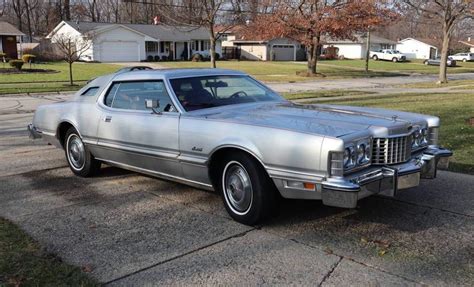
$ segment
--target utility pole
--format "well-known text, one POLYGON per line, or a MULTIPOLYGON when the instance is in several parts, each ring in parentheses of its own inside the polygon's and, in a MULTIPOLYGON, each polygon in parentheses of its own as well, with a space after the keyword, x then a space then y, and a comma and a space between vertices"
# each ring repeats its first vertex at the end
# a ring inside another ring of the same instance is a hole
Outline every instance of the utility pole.
POLYGON ((368 73, 369 71, 369 67, 370 49, 370 29, 367 30, 366 49, 365 66, 365 72, 368 73))

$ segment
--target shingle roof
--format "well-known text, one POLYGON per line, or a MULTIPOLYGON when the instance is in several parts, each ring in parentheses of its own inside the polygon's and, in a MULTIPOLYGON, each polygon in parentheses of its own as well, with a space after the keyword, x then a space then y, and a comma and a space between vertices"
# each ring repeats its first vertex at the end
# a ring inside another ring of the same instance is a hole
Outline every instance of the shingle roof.
POLYGON ((170 26, 162 24, 158 25, 143 24, 109 23, 88 22, 84 22, 64 21, 68 24, 80 32, 83 33, 105 29, 117 25, 121 25, 128 28, 155 39, 158 39, 162 41, 183 41, 194 40, 209 39, 209 32, 204 27, 184 27, 170 26))
POLYGON ((0 21, 0 35, 17 36, 21 36, 26 35, 20 31, 8 22, 0 21))

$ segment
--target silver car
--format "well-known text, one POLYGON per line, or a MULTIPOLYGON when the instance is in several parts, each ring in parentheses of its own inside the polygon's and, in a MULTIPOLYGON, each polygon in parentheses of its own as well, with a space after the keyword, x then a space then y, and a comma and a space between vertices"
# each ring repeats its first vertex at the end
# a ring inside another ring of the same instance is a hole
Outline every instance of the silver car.
POLYGON ((355 208, 359 199, 372 195, 395 196, 399 190, 419 185, 420 178, 435 178, 438 165, 446 166, 452 153, 438 146, 439 118, 420 114, 380 109, 330 105, 300 105, 287 101, 264 85, 246 74, 237 71, 216 69, 178 69, 174 70, 149 70, 118 73, 97 78, 78 91, 72 99, 66 102, 40 106, 28 128, 33 139, 41 137, 65 151, 67 161, 73 173, 85 177, 95 175, 104 163, 201 188, 221 192, 226 209, 235 220, 247 224, 253 224, 271 215, 280 197, 288 198, 322 200, 325 205, 348 208, 355 208))

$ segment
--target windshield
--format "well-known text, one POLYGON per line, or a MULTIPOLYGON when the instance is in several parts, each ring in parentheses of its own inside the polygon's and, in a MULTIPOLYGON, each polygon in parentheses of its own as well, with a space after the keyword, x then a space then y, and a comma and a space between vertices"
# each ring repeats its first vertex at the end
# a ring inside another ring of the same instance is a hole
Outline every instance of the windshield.
POLYGON ((174 79, 170 80, 173 90, 184 109, 188 111, 220 106, 246 103, 270 101, 279 101, 283 99, 280 96, 251 78, 247 76, 204 76, 202 77, 195 77, 174 79))

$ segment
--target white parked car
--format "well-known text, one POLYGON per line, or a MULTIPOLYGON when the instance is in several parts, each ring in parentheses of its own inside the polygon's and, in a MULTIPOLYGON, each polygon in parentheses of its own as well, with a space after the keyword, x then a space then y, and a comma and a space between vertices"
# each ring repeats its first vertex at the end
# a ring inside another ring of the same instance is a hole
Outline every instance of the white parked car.
POLYGON ((406 56, 397 50, 385 49, 381 49, 383 50, 375 51, 371 51, 370 53, 370 57, 374 60, 386 60, 394 62, 401 62, 406 60, 406 56))
POLYGON ((457 61, 461 61, 465 62, 470 61, 474 61, 474 53, 456 53, 458 54, 451 55, 448 57, 457 61))

